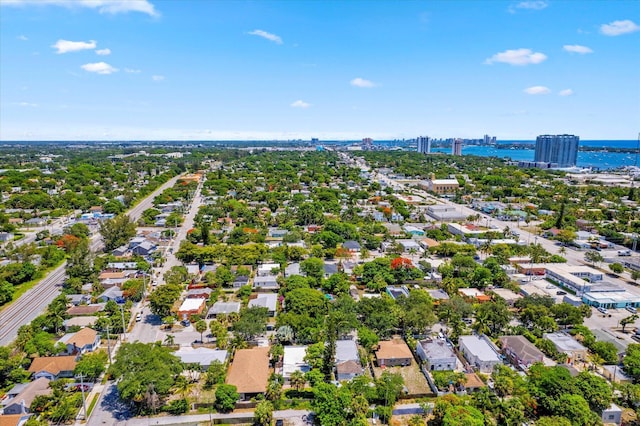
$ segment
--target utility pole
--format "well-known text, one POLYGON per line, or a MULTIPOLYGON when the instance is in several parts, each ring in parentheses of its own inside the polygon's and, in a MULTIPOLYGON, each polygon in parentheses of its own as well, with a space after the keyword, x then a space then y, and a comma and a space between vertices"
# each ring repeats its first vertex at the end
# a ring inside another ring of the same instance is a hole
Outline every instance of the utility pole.
POLYGON ((83 403, 84 417, 85 422, 87 419, 87 411, 85 395, 84 391, 83 374, 80 374, 81 386, 82 399, 83 403))
POLYGON ((107 342, 108 348, 109 364, 112 364, 111 348, 110 343, 110 334, 109 327, 108 325, 106 326, 107 330, 107 342))
POLYGON ((124 316, 124 304, 119 304, 121 313, 122 325, 122 341, 123 343, 126 339, 126 332, 124 316))

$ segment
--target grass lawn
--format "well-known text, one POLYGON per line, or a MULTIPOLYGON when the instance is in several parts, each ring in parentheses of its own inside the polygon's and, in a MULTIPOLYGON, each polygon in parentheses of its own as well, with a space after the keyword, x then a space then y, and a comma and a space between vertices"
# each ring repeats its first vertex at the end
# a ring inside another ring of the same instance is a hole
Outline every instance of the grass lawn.
POLYGON ((428 383, 415 360, 412 360, 411 365, 406 367, 396 366, 398 367, 387 367, 383 369, 379 367, 374 367, 374 373, 376 378, 380 377, 383 372, 386 371, 399 374, 403 377, 405 385, 408 390, 410 395, 431 393, 428 383))

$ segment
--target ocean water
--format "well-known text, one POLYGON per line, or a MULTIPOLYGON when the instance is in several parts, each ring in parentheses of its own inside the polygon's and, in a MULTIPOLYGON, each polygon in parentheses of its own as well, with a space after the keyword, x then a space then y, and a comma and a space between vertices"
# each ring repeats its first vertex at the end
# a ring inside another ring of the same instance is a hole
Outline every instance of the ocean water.
MULTIPOLYGON (((625 153, 601 151, 579 151, 577 158, 577 166, 580 167, 604 170, 614 169, 627 166, 640 165, 640 155, 636 156, 636 153, 625 153)), ((463 146, 462 153, 464 155, 491 156, 510 159, 514 161, 534 161, 534 147, 533 142, 527 141, 501 141, 501 143, 530 145, 531 149, 506 149, 495 146, 463 146)), ((636 148, 638 141, 580 141, 580 146, 585 146, 603 148, 636 148)), ((450 153, 452 148, 436 148, 431 150, 437 152, 450 153)))

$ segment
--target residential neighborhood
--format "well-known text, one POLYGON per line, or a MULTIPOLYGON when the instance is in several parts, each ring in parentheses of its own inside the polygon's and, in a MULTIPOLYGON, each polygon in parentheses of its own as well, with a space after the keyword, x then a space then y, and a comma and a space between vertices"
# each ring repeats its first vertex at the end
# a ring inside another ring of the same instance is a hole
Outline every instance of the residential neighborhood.
MULTIPOLYGON (((438 156, 417 168, 415 158, 392 152, 352 152, 340 150, 264 150, 256 153, 200 150, 187 170, 173 170, 169 159, 153 154, 105 160, 107 165, 125 166, 130 159, 159 161, 174 179, 147 198, 135 217, 123 206, 105 217, 111 199, 74 213, 66 226, 35 241, 31 252, 5 248, 2 276, 10 284, 48 258, 64 261, 64 273, 48 305, 0 351, 1 416, 20 426, 34 420, 115 424, 115 399, 126 404, 128 417, 170 418, 208 413, 265 425, 278 419, 297 425, 303 417, 280 417, 285 410, 300 410, 316 424, 439 424, 456 413, 509 425, 564 417, 572 424, 624 423, 621 419, 635 416, 637 381, 640 377, 640 337, 636 337, 640 291, 635 288, 637 253, 621 255, 634 240, 588 237, 573 231, 582 203, 503 194, 498 201, 494 192, 515 187, 498 173, 487 188, 487 176, 473 169, 478 162, 510 171, 524 185, 564 184, 572 178, 535 171, 527 177, 494 159, 460 159, 456 169, 438 156), (89 246, 94 235, 103 245, 96 250, 89 246), (580 241, 595 241, 598 251, 580 241)), ((637 227, 637 196, 585 184, 582 196, 616 198, 619 215, 637 227)), ((14 205, 17 192, 3 193, 4 206, 14 205)), ((25 213, 3 208, 2 217, 17 218, 25 213)), ((11 233, 23 232, 13 224, 11 233)))

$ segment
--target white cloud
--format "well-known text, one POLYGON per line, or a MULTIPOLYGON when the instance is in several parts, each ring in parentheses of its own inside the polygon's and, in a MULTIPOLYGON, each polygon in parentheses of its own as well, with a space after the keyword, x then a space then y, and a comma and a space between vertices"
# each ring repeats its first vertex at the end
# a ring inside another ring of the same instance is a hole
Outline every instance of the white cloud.
POLYGON ((154 75, 151 77, 153 81, 157 82, 164 81, 165 77, 161 75, 154 75))
POLYGON ((588 47, 580 45, 565 45, 564 44, 563 49, 568 52, 582 54, 586 54, 593 53, 592 49, 588 47))
POLYGON ((571 89, 563 89, 565 90, 561 90, 558 94, 560 96, 570 96, 574 94, 573 90, 571 89))
POLYGON ((95 51, 95 53, 101 56, 106 56, 111 54, 111 50, 108 48, 104 48, 106 49, 99 49, 95 51))
POLYGON ((38 104, 34 103, 26 102, 20 102, 16 104, 21 107, 29 107, 34 108, 38 107, 38 104))
POLYGON ((110 74, 114 73, 118 71, 118 69, 104 62, 99 62, 95 63, 91 63, 85 64, 80 67, 87 72, 93 72, 99 74, 110 74))
POLYGON ((27 41, 30 39, 24 35, 20 35, 16 38, 19 40, 23 41, 27 41))
POLYGON ((515 13, 517 9, 534 10, 540 10, 545 9, 548 5, 547 1, 537 0, 533 0, 531 1, 522 1, 516 4, 509 7, 509 12, 515 13))
POLYGON ((276 43, 277 44, 283 44, 282 38, 276 35, 262 30, 257 29, 248 33, 249 35, 253 35, 261 37, 276 43))
POLYGON ((99 13, 114 14, 132 12, 138 12, 147 14, 156 17, 160 15, 155 9, 154 5, 147 0, 76 0, 72 1, 68 0, 2 0, 0 4, 4 6, 49 5, 60 6, 70 8, 85 8, 96 9, 99 13))
POLYGON ((605 35, 610 36, 616 36, 630 33, 640 31, 640 26, 630 20, 617 20, 619 21, 614 21, 608 24, 602 24, 600 27, 600 32, 605 35))
POLYGON ((524 92, 530 95, 545 95, 551 93, 550 89, 544 86, 534 86, 524 89, 524 92))
POLYGON ((137 74, 141 72, 142 71, 138 69, 134 69, 126 68, 124 70, 126 73, 137 74))
POLYGON ((310 107, 312 105, 308 103, 301 100, 298 100, 294 102, 289 106, 296 108, 300 108, 305 109, 310 107))
POLYGON ((485 64, 492 64, 496 62, 506 63, 511 65, 522 66, 532 64, 538 64, 546 60, 548 58, 545 54, 538 52, 533 52, 531 49, 521 48, 520 49, 508 50, 500 52, 485 60, 485 64))
POLYGON ((96 49, 96 43, 93 39, 88 42, 80 41, 71 41, 59 39, 55 44, 50 46, 57 50, 56 54, 61 54, 83 50, 96 49))
POLYGON ((375 82, 358 77, 351 80, 350 83, 353 86, 363 88, 372 88, 376 86, 375 82))

